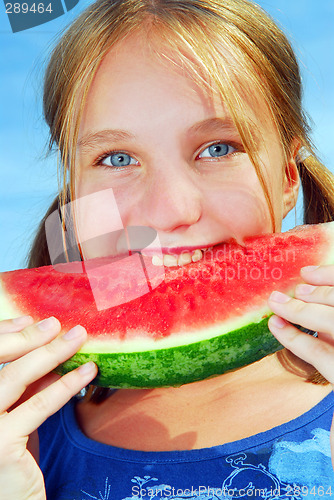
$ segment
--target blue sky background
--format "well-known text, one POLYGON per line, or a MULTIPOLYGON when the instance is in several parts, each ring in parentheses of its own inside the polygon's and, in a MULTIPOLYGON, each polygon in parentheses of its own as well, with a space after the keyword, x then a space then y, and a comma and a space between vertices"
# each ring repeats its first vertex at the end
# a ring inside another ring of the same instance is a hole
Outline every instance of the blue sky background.
MULTIPOLYGON (((41 218, 57 191, 56 157, 45 158, 47 139, 47 129, 43 122, 41 111, 42 79, 44 61, 58 32, 65 26, 85 7, 92 2, 85 0, 81 0, 75 8, 61 17, 39 27, 13 34, 5 11, 4 4, 0 4, 0 149, 1 153, 0 170, 0 271, 8 270, 24 267, 29 244, 41 218)), ((334 0, 258 0, 259 4, 265 8, 282 26, 292 42, 301 63, 305 93, 304 101, 306 110, 313 119, 313 138, 324 163, 334 172, 334 127, 333 123, 334 107, 334 0)), ((283 231, 301 222, 301 212, 299 207, 296 220, 294 213, 286 222, 283 231)))

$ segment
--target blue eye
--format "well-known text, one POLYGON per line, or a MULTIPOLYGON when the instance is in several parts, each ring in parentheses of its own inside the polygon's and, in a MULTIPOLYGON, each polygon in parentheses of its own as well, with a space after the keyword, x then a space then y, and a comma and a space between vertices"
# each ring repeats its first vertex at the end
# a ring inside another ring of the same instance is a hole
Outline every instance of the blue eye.
POLYGON ((226 156, 236 151, 236 149, 232 146, 225 143, 215 143, 205 149, 198 157, 201 158, 218 158, 226 156))
POLYGON ((116 152, 106 156, 101 160, 101 164, 108 167, 125 167, 131 165, 136 165, 137 161, 129 155, 125 153, 121 152, 116 152))

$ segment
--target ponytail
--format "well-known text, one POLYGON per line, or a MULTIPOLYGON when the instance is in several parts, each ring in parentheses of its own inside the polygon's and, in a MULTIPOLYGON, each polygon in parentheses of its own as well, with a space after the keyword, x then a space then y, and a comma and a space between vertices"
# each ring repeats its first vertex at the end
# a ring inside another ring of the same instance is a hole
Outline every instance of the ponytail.
MULTIPOLYGON (((297 163, 299 173, 301 181, 303 193, 303 220, 304 224, 313 224, 334 221, 334 175, 314 156, 310 155, 297 163)), ((325 385, 330 383, 322 376, 318 370, 314 369, 310 376, 308 376, 307 381, 314 384, 325 385)))
POLYGON ((334 175, 318 160, 313 156, 309 156, 298 163, 298 169, 302 185, 304 205, 303 212, 303 220, 304 224, 315 224, 334 220, 334 175))

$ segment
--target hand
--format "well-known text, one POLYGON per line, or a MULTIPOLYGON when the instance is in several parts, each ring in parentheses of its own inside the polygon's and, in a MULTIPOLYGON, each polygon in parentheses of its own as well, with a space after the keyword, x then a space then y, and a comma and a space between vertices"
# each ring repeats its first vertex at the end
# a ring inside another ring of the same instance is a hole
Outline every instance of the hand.
MULTIPOLYGON (((294 298, 279 292, 273 292, 268 302, 275 315, 270 318, 268 325, 270 330, 279 341, 283 345, 297 356, 315 367, 331 384, 334 390, 334 265, 306 267, 301 270, 301 275, 305 283, 296 286, 294 298), (318 338, 305 334, 290 324, 290 322, 318 332, 318 338)), ((334 418, 331 430, 331 439, 332 461, 334 468, 334 418)))
POLYGON ((36 324, 28 316, 12 320, 0 321, 0 363, 11 362, 0 370, 0 474, 1 498, 8 500, 46 500, 43 476, 36 462, 37 457, 28 445, 29 434, 36 438, 36 429, 50 416, 57 411, 72 397, 90 382, 97 374, 96 364, 88 363, 61 377, 50 372, 57 366, 75 353, 86 339, 86 330, 79 325, 63 335, 59 335, 62 325, 53 317, 36 324))

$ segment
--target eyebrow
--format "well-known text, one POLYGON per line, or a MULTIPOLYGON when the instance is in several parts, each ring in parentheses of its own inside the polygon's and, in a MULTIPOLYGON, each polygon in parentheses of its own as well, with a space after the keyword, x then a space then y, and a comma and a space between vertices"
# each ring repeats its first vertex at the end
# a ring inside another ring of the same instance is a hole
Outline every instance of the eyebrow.
MULTIPOLYGON (((91 132, 80 138, 77 144, 77 147, 84 152, 87 152, 94 149, 94 148, 110 142, 132 140, 136 139, 136 136, 124 130, 118 129, 106 129, 96 132, 91 132)), ((223 129, 237 133, 238 132, 234 123, 231 117, 219 118, 221 117, 213 117, 192 125, 188 131, 188 135, 194 135, 209 132, 218 132, 223 129)))
POLYGON ((230 131, 238 132, 236 127, 231 117, 227 116, 228 117, 220 118, 221 117, 210 118, 193 125, 189 130, 189 134, 193 135, 209 131, 210 132, 221 131, 222 129, 226 129, 230 131))
POLYGON ((109 142, 113 142, 125 140, 131 140, 135 139, 135 135, 125 131, 116 129, 114 130, 110 129, 106 129, 94 133, 92 132, 85 135, 78 141, 77 146, 80 150, 87 151, 94 149, 94 147, 99 146, 105 144, 109 142))

